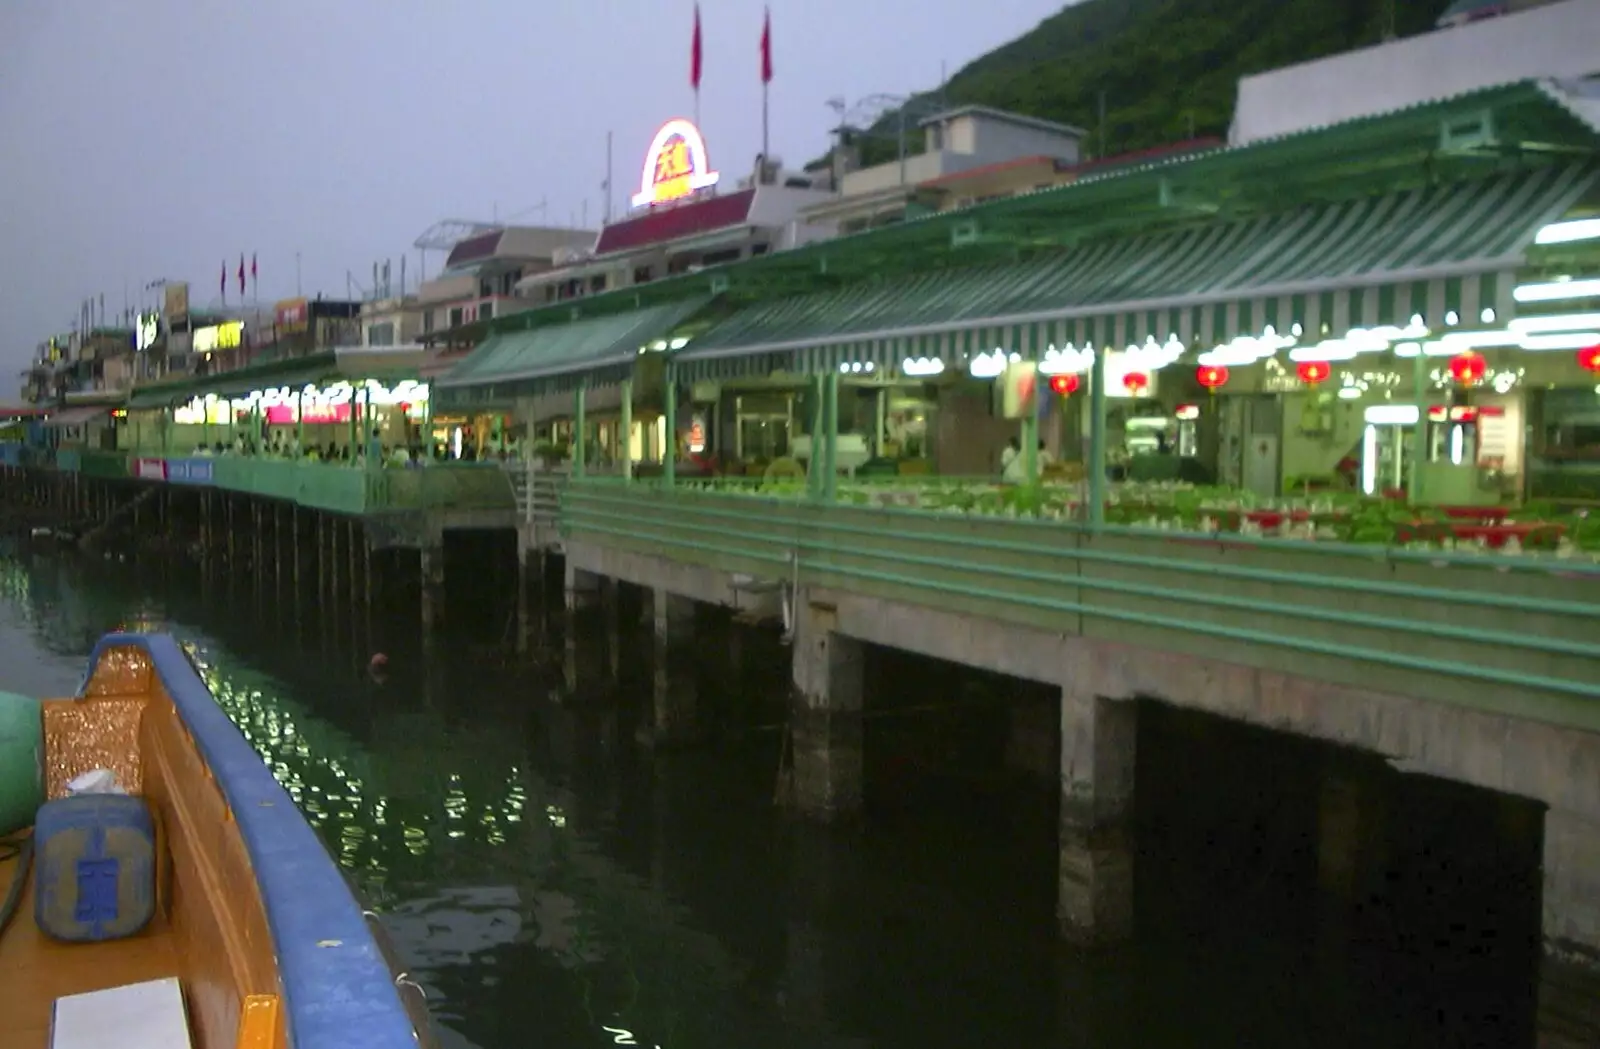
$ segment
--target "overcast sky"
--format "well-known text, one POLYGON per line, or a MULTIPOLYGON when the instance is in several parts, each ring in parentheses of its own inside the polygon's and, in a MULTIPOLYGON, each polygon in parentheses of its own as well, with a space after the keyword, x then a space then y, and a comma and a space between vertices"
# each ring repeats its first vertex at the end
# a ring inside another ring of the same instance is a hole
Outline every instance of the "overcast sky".
MULTIPOLYGON (((656 127, 670 116, 693 116, 689 63, 693 0, 273 0, 248 5, 195 0, 0 0, 0 361, 13 376, 43 337, 71 329, 82 299, 104 294, 108 319, 155 297, 140 290, 155 278, 189 279, 197 307, 215 299, 221 262, 257 253, 262 301, 294 295, 298 251, 304 292, 344 296, 347 270, 369 282, 373 260, 410 254, 409 275, 415 280, 417 235, 440 218, 503 219, 564 225, 600 221, 607 130, 614 132, 615 199, 620 209, 656 127)), ((772 152, 797 166, 825 150, 832 114, 826 100, 932 88, 945 62, 952 69, 1025 31, 1062 6, 1059 0, 773 0, 772 152)), ((712 162, 730 178, 746 174, 760 146, 759 42, 763 5, 755 0, 701 0, 705 63, 700 115, 712 162)), ((5 378, 0 401, 16 400, 15 382, 5 378)))

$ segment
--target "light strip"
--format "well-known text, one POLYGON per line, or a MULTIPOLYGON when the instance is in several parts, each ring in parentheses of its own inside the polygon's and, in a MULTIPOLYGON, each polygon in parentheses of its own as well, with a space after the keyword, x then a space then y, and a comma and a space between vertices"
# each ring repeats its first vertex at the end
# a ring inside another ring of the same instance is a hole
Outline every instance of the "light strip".
POLYGON ((1600 313, 1590 312, 1585 313, 1518 318, 1510 322, 1508 326, 1510 330, 1519 334, 1572 331, 1600 328, 1600 313))
POLYGON ((1514 299, 1518 302, 1547 302, 1600 297, 1600 279, 1568 280, 1522 285, 1515 288, 1513 293, 1514 299))
POLYGON ((1378 442, 1376 425, 1368 424, 1363 431, 1361 474, 1363 492, 1368 495, 1374 494, 1376 485, 1378 442))
POLYGON ((1364 413, 1364 421, 1369 424, 1378 425, 1412 425, 1417 423, 1420 417, 1420 410, 1415 404, 1387 404, 1368 407, 1364 413))
POLYGON ((1567 332, 1539 335, 1525 335, 1519 345, 1523 350, 1532 351, 1578 350, 1600 344, 1600 332, 1589 331, 1587 332, 1567 332))
POLYGON ((1535 243, 1540 245, 1568 243, 1577 241, 1600 238, 1600 219, 1582 219, 1554 223, 1544 226, 1536 236, 1535 243))

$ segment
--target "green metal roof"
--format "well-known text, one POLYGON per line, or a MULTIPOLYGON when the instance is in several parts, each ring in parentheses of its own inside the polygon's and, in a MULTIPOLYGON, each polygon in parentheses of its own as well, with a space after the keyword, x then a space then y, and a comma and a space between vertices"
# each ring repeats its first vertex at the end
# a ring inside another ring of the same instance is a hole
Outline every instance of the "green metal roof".
POLYGON ((1512 314, 1514 274, 1539 227, 1561 216, 1600 179, 1600 166, 1590 163, 1528 169, 1501 176, 1299 208, 1246 219, 1198 223, 1161 233, 1106 238, 1024 261, 894 278, 746 307, 674 357, 686 379, 731 376, 723 359, 765 354, 772 368, 811 371, 868 362, 879 368, 909 356, 956 360, 997 347, 1034 356, 1049 345, 1124 345, 1174 337, 1184 342, 1218 343, 1239 334, 1259 334, 1268 323, 1284 334, 1297 322, 1307 331, 1338 336, 1353 327, 1405 323, 1416 313, 1440 328, 1450 311, 1472 325, 1487 306, 1504 319, 1512 314))
POLYGON ((524 383, 578 373, 586 373, 619 367, 630 367, 643 347, 663 338, 709 302, 703 297, 605 316, 587 318, 492 336, 435 383, 442 389, 524 383))

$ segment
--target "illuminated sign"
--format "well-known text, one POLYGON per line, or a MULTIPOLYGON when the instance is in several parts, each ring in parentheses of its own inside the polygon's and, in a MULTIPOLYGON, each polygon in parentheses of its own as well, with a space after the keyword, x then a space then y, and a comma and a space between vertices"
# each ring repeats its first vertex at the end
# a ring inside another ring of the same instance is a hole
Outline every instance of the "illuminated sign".
POLYGON ((281 333, 290 334, 305 331, 308 326, 308 300, 302 297, 294 299, 278 301, 274 308, 274 323, 281 333))
POLYGON ((704 141, 698 128, 688 120, 674 119, 663 125, 658 131, 647 154, 643 170, 640 191, 631 198, 634 207, 644 207, 681 200, 717 184, 720 176, 711 169, 704 141))
POLYGON ((142 312, 137 315, 135 334, 135 350, 141 352, 147 350, 157 341, 159 335, 160 315, 153 312, 142 312))
POLYGON ((199 353, 236 348, 242 344, 243 339, 244 323, 240 321, 233 321, 194 330, 192 341, 193 352, 199 353))

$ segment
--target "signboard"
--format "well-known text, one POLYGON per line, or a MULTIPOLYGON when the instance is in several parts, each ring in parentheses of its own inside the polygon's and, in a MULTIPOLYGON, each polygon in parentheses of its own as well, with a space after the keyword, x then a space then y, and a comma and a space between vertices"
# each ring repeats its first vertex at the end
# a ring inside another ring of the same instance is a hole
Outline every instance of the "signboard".
POLYGON ((165 481, 167 477, 166 466, 166 461, 162 459, 142 458, 135 461, 135 476, 142 479, 165 481))
POLYGON ((188 321, 189 307, 189 284, 182 282, 170 282, 164 285, 163 310, 169 329, 185 327, 188 321))
MULTIPOLYGON (((304 403, 303 422, 308 425, 349 423, 352 413, 352 402, 347 401, 337 404, 324 404, 304 403)), ((272 405, 265 409, 265 420, 270 425, 290 425, 296 423, 295 410, 293 404, 272 405)))
POLYGON ((308 299, 303 297, 276 302, 274 309, 274 322, 279 334, 292 334, 306 331, 309 325, 308 299))
POLYGON ((160 331, 160 315, 153 312, 140 312, 136 318, 134 349, 139 353, 149 349, 158 339, 160 331))
POLYGON ((167 461, 166 480, 174 484, 210 485, 213 481, 213 461, 204 457, 167 461))
POLYGON ((658 131, 647 154, 642 174, 640 191, 631 198, 634 207, 647 207, 683 200, 700 191, 716 185, 720 176, 711 167, 703 138, 698 128, 688 120, 674 119, 663 125, 658 131))
POLYGON ((222 324, 198 329, 193 332, 192 343, 192 352, 200 353, 237 348, 243 343, 244 322, 240 321, 230 321, 222 324))

